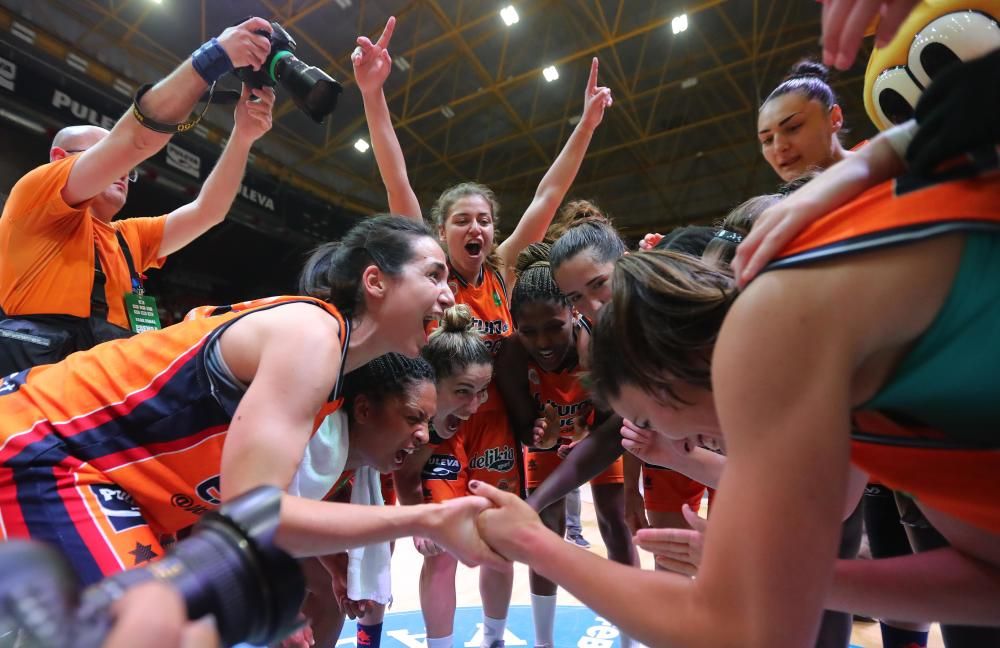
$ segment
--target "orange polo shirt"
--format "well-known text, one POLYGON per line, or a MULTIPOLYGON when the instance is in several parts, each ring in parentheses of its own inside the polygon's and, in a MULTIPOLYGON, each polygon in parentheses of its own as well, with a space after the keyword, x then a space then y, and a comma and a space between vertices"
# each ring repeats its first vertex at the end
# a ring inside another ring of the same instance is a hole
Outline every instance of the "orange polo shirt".
POLYGON ((74 206, 67 205, 60 195, 78 155, 36 167, 13 186, 0 218, 0 305, 8 316, 44 314, 57 314, 85 317, 90 315, 95 263, 95 246, 107 278, 105 287, 109 322, 128 329, 129 323, 124 307, 124 295, 132 290, 126 259, 114 232, 120 230, 129 246, 137 271, 141 272, 151 267, 161 267, 166 258, 157 258, 167 216, 125 219, 107 224, 95 217, 89 209, 90 201, 74 206))

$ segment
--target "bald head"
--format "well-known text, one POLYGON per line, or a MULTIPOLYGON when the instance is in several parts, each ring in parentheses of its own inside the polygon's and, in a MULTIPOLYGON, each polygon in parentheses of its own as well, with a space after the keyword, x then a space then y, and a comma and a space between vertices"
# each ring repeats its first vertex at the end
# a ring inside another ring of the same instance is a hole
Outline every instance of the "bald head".
POLYGON ((96 126, 88 125, 79 125, 66 127, 57 132, 53 139, 50 151, 50 161, 55 159, 52 149, 60 148, 66 151, 75 151, 86 150, 101 140, 109 134, 107 130, 96 126))

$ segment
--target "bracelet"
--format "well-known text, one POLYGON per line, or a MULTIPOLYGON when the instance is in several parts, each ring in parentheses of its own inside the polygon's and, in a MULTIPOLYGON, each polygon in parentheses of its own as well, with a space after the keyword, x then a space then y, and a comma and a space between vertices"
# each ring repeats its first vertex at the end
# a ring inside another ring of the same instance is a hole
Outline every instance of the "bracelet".
POLYGON ((224 75, 234 69, 233 63, 226 52, 219 43, 217 39, 213 37, 191 54, 192 65, 197 72, 208 84, 212 84, 224 75))
POLYGON ((175 124, 169 124, 157 121, 144 114, 139 107, 140 99, 154 86, 150 84, 145 84, 138 89, 134 97, 132 105, 132 113, 136 120, 144 127, 159 133, 170 134, 183 133, 194 127, 203 117, 211 103, 214 92, 215 85, 214 81, 210 87, 204 109, 196 116, 183 122, 175 124))

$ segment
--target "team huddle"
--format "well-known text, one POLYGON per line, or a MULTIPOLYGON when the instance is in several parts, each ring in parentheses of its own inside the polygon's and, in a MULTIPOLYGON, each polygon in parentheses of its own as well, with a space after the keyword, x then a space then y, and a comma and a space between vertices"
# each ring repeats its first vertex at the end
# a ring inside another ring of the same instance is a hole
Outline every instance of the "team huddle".
MULTIPOLYGON (((763 156, 788 187, 745 201, 715 223, 649 235, 631 251, 595 201, 567 200, 594 133, 614 101, 593 58, 579 122, 519 218, 503 219, 495 193, 475 181, 446 188, 427 211, 417 201, 382 89, 391 69, 392 17, 378 42, 360 36, 352 61, 389 210, 367 219, 305 260, 296 294, 192 310, 182 323, 109 342, 8 376, 0 384, 0 535, 48 541, 66 555, 87 583, 155 559, 205 512, 261 484, 283 489, 277 542, 301 561, 309 583, 301 630, 283 645, 335 645, 346 615, 375 643, 392 589, 377 578, 348 579, 348 551, 411 536, 424 561, 418 580, 428 648, 452 648, 458 561, 479 568, 484 648, 502 648, 516 561, 529 565, 535 646, 553 646, 558 585, 619 627, 623 646, 847 646, 854 612, 882 619, 886 646, 925 645, 927 621, 962 627, 1000 627, 1000 388, 995 369, 1000 360, 1000 232, 997 142, 972 140, 934 157, 934 113, 952 104, 935 87, 908 111, 887 110, 885 78, 928 31, 950 24, 988 27, 933 82, 954 84, 963 66, 988 64, 995 96, 1000 6, 984 0, 893 3, 895 37, 878 41, 866 75, 866 106, 882 133, 851 151, 839 143, 845 119, 821 64, 800 62, 761 104, 757 125, 763 156), (868 484, 897 491, 943 539, 939 545, 855 560, 861 531, 862 494, 868 484), (566 543, 566 495, 588 481, 608 559, 566 543), (656 555, 657 571, 639 569, 636 546, 656 555), (707 488, 711 494, 710 517, 697 516, 707 488), (914 631, 925 643, 892 643, 914 631), (358 503, 374 488, 381 500, 358 503)), ((843 20, 845 33, 824 35, 830 49, 865 17, 836 15, 869 3, 826 2, 823 21, 843 20)), ((67 177, 89 151, 55 162, 67 177)))

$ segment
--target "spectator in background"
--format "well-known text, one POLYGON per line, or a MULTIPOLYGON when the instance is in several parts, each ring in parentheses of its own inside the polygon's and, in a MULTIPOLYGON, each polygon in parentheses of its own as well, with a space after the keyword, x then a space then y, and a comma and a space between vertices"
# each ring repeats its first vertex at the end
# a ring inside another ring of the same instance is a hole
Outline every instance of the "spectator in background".
POLYGON ((251 145, 270 128, 274 93, 270 89, 244 90, 235 112, 235 124, 226 148, 195 201, 162 216, 111 221, 126 203, 129 182, 138 179, 134 167, 160 151, 212 82, 237 67, 261 67, 270 49, 268 36, 270 23, 254 17, 210 40, 163 80, 137 96, 136 106, 124 115, 110 132, 94 126, 68 126, 57 133, 50 149, 50 162, 29 172, 14 185, 0 217, 0 305, 6 318, 0 324, 0 376, 59 360, 73 352, 109 340, 128 336, 142 328, 129 311, 147 308, 156 313, 155 300, 142 294, 141 271, 162 265, 167 255, 175 252, 224 219, 238 191, 251 145))

